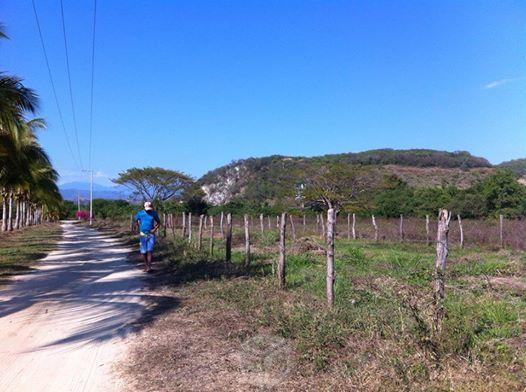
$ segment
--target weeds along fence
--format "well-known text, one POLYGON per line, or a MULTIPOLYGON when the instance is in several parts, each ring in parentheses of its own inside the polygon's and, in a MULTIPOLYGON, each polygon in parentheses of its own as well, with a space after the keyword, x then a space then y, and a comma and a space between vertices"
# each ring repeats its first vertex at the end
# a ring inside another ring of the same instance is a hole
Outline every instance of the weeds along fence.
MULTIPOLYGON (((437 218, 429 216, 425 218, 408 217, 390 218, 367 216, 361 216, 339 213, 336 219, 335 234, 335 239, 357 239, 382 242, 401 242, 434 244, 437 233, 437 218)), ((501 217, 494 219, 463 219, 457 215, 453 215, 449 227, 449 242, 451 247, 480 246, 494 248, 502 247, 520 250, 526 250, 526 219, 506 219, 501 217)), ((162 233, 175 234, 190 237, 200 243, 199 235, 207 239, 210 235, 210 227, 213 221, 215 238, 224 238, 225 229, 227 225, 227 214, 217 215, 213 217, 188 214, 163 214, 162 219, 163 226, 162 233)), ((292 241, 304 237, 317 237, 324 238, 326 234, 326 214, 320 214, 316 216, 303 216, 287 215, 287 228, 286 233, 287 241, 292 241)), ((237 234, 247 231, 254 234, 279 231, 280 216, 246 215, 232 215, 232 228, 237 234)))

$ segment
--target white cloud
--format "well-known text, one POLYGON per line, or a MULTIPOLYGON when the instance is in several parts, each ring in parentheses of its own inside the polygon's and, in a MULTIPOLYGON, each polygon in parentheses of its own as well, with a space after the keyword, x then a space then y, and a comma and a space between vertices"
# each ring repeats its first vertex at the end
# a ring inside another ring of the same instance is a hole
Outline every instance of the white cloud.
POLYGON ((484 89, 493 89, 522 79, 523 78, 503 78, 505 79, 501 79, 493 81, 484 85, 484 89))

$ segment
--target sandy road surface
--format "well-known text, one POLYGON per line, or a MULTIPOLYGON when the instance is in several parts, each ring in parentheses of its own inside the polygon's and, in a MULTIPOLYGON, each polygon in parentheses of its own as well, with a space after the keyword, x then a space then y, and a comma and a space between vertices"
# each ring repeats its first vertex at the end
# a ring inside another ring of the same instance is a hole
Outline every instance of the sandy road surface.
POLYGON ((10 285, 0 288, 0 391, 54 391, 113 391, 121 388, 118 378, 112 372, 112 366, 124 352, 126 343, 125 338, 132 329, 132 325, 143 315, 150 302, 145 290, 144 272, 125 260, 130 249, 122 246, 118 241, 110 236, 70 222, 63 222, 64 238, 58 245, 58 249, 46 257, 34 272, 18 277, 10 285))

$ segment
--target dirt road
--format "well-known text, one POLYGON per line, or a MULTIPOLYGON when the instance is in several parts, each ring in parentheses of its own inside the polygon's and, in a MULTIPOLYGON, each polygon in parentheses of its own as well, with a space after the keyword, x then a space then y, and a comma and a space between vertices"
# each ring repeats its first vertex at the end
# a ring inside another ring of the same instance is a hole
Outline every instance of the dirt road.
POLYGON ((133 264, 126 261, 126 256, 130 250, 110 236, 71 222, 64 222, 64 236, 57 249, 42 261, 35 272, 18 277, 9 286, 0 288, 0 391, 113 391, 121 389, 122 385, 112 371, 112 366, 124 353, 126 346, 126 336, 133 330, 133 326, 145 313, 151 302, 145 289, 144 273, 133 264))

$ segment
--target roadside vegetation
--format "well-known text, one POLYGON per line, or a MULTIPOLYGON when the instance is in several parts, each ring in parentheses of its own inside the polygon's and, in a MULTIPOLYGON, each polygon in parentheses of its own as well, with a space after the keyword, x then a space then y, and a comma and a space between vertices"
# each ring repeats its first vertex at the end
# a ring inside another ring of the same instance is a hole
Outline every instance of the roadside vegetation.
POLYGON ((0 243, 0 284, 4 283, 9 276, 15 275, 28 272, 32 269, 32 265, 37 261, 46 256, 49 252, 53 250, 57 242, 61 237, 62 231, 58 223, 45 223, 41 225, 29 227, 23 230, 4 234, 0 243))
MULTIPOLYGON (((0 196, 2 204, 1 221, 1 232, 7 232, 42 223, 46 220, 58 218, 62 199, 57 186, 58 174, 53 167, 49 157, 38 141, 37 132, 47 126, 43 118, 32 118, 38 109, 39 103, 38 95, 31 89, 25 86, 21 78, 0 72, 0 196)), ((0 39, 7 38, 4 26, 0 23, 0 39)))
MULTIPOLYGON (((244 233, 242 227, 234 227, 232 264, 224 262, 224 243, 216 233, 214 253, 211 257, 206 238, 201 252, 196 250, 196 236, 192 243, 176 234, 161 240, 159 259, 166 268, 152 279, 156 287, 181 299, 182 306, 163 315, 143 331, 122 367, 133 388, 158 391, 184 389, 191 379, 193 391, 211 387, 227 390, 271 389, 276 390, 445 390, 501 391, 520 390, 526 386, 526 253, 519 251, 472 246, 464 249, 454 246, 450 251, 445 277, 446 291, 445 304, 446 314, 440 334, 433 333, 433 298, 432 285, 435 248, 424 244, 337 239, 335 259, 335 301, 332 309, 327 308, 325 294, 325 246, 322 238, 309 234, 294 241, 288 238, 285 289, 280 291, 274 270, 278 257, 278 233, 274 228, 262 234, 253 229, 250 266, 245 268, 244 233)), ((126 234, 128 222, 122 222, 121 231, 126 234)))

